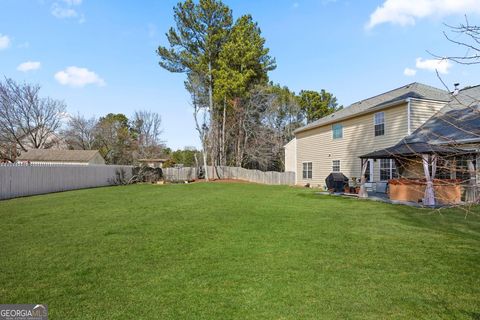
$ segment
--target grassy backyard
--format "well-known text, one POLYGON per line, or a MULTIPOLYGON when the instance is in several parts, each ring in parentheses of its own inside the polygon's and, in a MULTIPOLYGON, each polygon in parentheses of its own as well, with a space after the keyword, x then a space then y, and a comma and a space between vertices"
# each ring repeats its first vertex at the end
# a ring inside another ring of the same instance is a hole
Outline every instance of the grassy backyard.
POLYGON ((465 217, 465 212, 460 210, 431 211, 359 200, 317 196, 312 190, 249 184, 200 183, 188 185, 141 185, 83 190, 17 199, 0 202, 0 303, 48 303, 51 319, 281 319, 379 318, 429 319, 450 318, 480 319, 480 218, 478 210, 465 217))

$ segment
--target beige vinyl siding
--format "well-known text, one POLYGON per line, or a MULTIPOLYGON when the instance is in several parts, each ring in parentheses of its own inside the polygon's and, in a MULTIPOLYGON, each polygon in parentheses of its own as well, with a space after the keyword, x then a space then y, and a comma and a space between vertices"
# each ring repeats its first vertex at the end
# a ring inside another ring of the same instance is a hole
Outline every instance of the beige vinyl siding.
MULTIPOLYGON (((304 180, 301 175, 297 175, 297 185, 304 185, 309 182, 312 187, 323 187, 325 183, 325 178, 332 170, 332 160, 340 160, 341 171, 348 177, 359 177, 361 172, 361 163, 359 156, 376 150, 394 145, 407 135, 407 102, 402 104, 379 111, 384 112, 385 122, 385 134, 381 136, 374 136, 374 112, 337 122, 343 125, 343 138, 333 139, 332 134, 332 123, 297 134, 297 172, 302 172, 302 162, 313 162, 312 179, 304 180)), ((375 161, 373 167, 373 175, 374 181, 379 181, 379 161, 375 161)))
POLYGON ((446 105, 446 102, 433 101, 429 100, 411 99, 410 111, 411 131, 412 133, 443 107, 446 105))
POLYGON ((296 150, 296 139, 294 138, 284 146, 285 152, 285 164, 284 162, 285 172, 291 171, 289 172, 295 172, 296 164, 296 154, 295 156, 296 150))

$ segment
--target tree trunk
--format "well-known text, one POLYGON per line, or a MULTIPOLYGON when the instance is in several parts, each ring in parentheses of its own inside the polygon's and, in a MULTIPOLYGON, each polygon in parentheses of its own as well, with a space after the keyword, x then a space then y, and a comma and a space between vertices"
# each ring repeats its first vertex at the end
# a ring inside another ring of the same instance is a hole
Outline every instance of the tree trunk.
MULTIPOLYGON (((209 89, 208 87, 209 95, 209 108, 210 116, 211 130, 210 139, 212 139, 211 144, 211 163, 212 169, 214 169, 215 165, 216 155, 215 153, 216 149, 215 136, 216 130, 214 113, 213 104, 213 87, 212 66, 211 62, 210 60, 208 64, 209 74, 209 89)), ((212 170, 212 174, 215 171, 215 170, 212 170)))
POLYGON ((208 167, 207 162, 207 155, 206 151, 205 144, 204 144, 202 152, 203 161, 205 172, 205 180, 208 181, 209 181, 208 167))
POLYGON ((226 165, 225 143, 225 136, 226 118, 226 97, 224 97, 223 116, 222 131, 221 150, 221 159, 220 164, 224 166, 226 165))
POLYGON ((243 136, 242 133, 243 133, 242 126, 242 121, 241 119, 239 125, 238 129, 237 140, 236 146, 237 144, 236 157, 236 167, 241 167, 242 147, 243 136))

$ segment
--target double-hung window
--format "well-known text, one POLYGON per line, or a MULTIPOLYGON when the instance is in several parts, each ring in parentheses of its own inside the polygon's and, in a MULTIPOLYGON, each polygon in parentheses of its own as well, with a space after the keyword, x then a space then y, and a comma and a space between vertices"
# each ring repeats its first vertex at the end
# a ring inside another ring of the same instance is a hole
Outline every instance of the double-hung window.
POLYGON ((340 160, 333 160, 332 163, 332 172, 340 172, 341 168, 340 167, 340 160))
POLYGON ((312 179, 312 171, 313 165, 312 167, 312 162, 304 162, 303 165, 303 179, 312 179))
POLYGON ((377 136, 383 136, 385 133, 385 119, 384 112, 379 112, 374 114, 374 135, 377 136))
POLYGON ((396 178, 398 177, 397 170, 395 165, 395 161, 392 159, 380 159, 380 180, 382 181, 386 181, 390 179, 396 178))
POLYGON ((343 137, 343 126, 340 124, 333 124, 332 127, 332 138, 335 139, 339 139, 343 137))

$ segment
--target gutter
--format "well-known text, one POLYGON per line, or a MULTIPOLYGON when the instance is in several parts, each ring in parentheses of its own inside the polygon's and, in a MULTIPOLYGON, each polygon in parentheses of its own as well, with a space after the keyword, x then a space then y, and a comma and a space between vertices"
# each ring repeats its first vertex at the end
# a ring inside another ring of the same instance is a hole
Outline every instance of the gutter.
POLYGON ((407 135, 410 135, 411 133, 411 98, 408 98, 406 99, 407 103, 407 135))
POLYGON ((480 143, 480 138, 478 137, 474 138, 461 139, 452 141, 448 141, 434 142, 430 144, 441 145, 455 144, 459 144, 466 143, 464 144, 473 143, 480 143))

